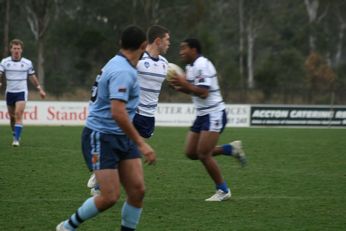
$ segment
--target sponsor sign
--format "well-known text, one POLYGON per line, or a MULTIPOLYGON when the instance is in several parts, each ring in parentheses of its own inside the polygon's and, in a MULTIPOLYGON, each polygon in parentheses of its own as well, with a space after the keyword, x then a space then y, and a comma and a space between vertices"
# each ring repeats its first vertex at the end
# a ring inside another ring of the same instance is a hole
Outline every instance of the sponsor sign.
MULTIPOLYGON (((88 113, 88 103, 84 102, 56 102, 50 101, 43 102, 33 101, 29 101, 26 106, 24 114, 24 124, 31 125, 83 125, 88 113)), ((9 124, 9 115, 7 111, 6 101, 0 101, 0 124, 9 124)))
MULTIPOLYGON (((57 101, 59 102, 51 101, 29 101, 27 103, 24 115, 24 124, 29 125, 84 125, 88 110, 88 102, 65 102, 57 101)), ((191 126, 195 118, 196 114, 193 104, 167 103, 159 103, 156 115, 156 126, 191 126)), ((228 127, 247 127, 250 123, 249 117, 250 113, 250 105, 226 105, 226 110, 228 117, 228 127)), ((0 124, 9 124, 9 117, 5 101, 0 101, 0 124)))
POLYGON ((250 125, 255 126, 321 126, 346 126, 346 107, 339 107, 317 106, 252 106, 250 119, 251 121, 250 125))
MULTIPOLYGON (((196 117, 196 112, 193 104, 189 104, 159 103, 157 111, 155 117, 157 127, 158 126, 191 126, 196 117)), ((227 127, 248 127, 250 123, 249 117, 250 111, 250 105, 226 105, 226 109, 228 120, 227 127)))

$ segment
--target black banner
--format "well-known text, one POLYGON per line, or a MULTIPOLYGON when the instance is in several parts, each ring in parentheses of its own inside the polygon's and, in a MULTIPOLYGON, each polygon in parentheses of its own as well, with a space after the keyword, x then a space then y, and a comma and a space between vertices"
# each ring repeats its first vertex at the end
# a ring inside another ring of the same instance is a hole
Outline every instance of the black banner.
POLYGON ((267 106, 251 106, 250 122, 251 126, 346 126, 346 107, 341 107, 315 106, 311 107, 307 106, 267 106))

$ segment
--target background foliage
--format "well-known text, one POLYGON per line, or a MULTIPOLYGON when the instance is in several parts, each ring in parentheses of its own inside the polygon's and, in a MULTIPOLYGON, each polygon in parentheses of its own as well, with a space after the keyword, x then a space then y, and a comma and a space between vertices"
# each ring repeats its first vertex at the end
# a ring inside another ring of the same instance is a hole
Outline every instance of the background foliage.
MULTIPOLYGON (((328 1, 324 0, 279 0, 275 1, 265 0, 194 0, 190 1, 176 0, 172 1, 164 0, 106 0, 102 1, 80 0, 71 1, 63 0, 0 0, 0 36, 3 42, 0 51, 3 57, 8 56, 7 45, 12 38, 21 38, 25 43, 25 56, 33 61, 44 85, 52 99, 87 100, 90 86, 99 70, 118 50, 118 40, 122 29, 129 24, 136 24, 145 29, 152 24, 161 24, 170 29, 172 41, 170 50, 166 56, 169 61, 184 65, 179 61, 178 50, 179 42, 186 37, 199 37, 204 45, 203 53, 215 63, 219 73, 219 80, 226 103, 273 103, 346 104, 346 57, 345 50, 346 40, 344 35, 346 28, 346 3, 341 0, 328 1), (313 57, 321 61, 312 62, 313 57)), ((160 101, 186 101, 190 98, 174 93, 165 84, 160 101)))

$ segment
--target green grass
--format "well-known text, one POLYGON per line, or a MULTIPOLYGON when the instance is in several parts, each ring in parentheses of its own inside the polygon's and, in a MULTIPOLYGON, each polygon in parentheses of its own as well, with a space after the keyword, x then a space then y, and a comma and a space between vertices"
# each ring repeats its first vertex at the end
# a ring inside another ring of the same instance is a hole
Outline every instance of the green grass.
MULTIPOLYGON (((217 157, 225 178, 231 186, 233 194, 231 200, 220 203, 208 203, 203 201, 214 192, 214 186, 199 162, 186 159, 183 154, 184 138, 188 128, 157 128, 155 135, 150 142, 157 152, 158 160, 156 166, 144 166, 147 190, 143 214, 138 230, 147 231, 172 231, 285 230, 346 230, 346 129, 296 129, 266 128, 247 128, 227 129, 221 137, 220 144, 235 139, 242 139, 248 155, 249 165, 242 169, 234 159, 223 156, 217 157)), ((45 127, 25 126, 20 148, 10 147, 11 139, 9 126, 0 126, 0 230, 23 231, 55 230, 56 224, 70 216, 89 195, 86 185, 89 175, 80 151, 80 139, 81 127, 45 127)), ((120 201, 113 208, 82 225, 79 230, 92 231, 117 231, 120 223, 120 211, 124 198, 124 192, 120 201)))

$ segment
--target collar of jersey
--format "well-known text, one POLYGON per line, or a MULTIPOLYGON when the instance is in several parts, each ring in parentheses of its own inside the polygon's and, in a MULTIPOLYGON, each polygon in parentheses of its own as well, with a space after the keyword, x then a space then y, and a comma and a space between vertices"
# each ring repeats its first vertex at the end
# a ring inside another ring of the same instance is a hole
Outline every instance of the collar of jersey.
POLYGON ((117 54, 117 55, 122 57, 126 59, 126 60, 132 67, 136 69, 136 68, 128 59, 120 50, 117 54))
POLYGON ((196 58, 190 65, 191 66, 193 66, 197 59, 203 56, 199 54, 196 58))
POLYGON ((21 61, 22 57, 18 60, 13 59, 11 55, 11 60, 14 62, 20 62, 21 61))
POLYGON ((159 57, 156 58, 151 56, 149 52, 145 51, 145 52, 148 56, 148 57, 154 61, 157 61, 155 62, 159 61, 159 57))

